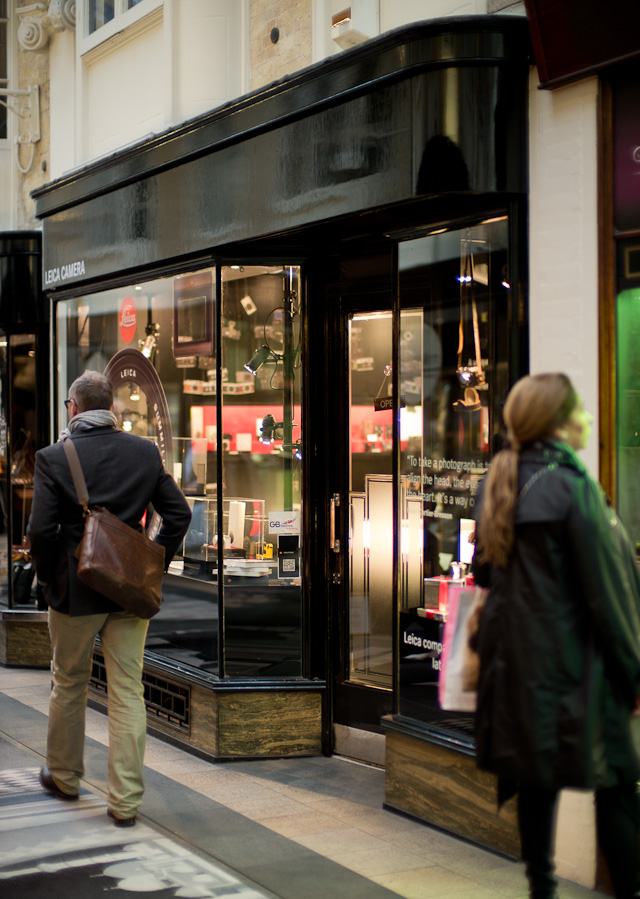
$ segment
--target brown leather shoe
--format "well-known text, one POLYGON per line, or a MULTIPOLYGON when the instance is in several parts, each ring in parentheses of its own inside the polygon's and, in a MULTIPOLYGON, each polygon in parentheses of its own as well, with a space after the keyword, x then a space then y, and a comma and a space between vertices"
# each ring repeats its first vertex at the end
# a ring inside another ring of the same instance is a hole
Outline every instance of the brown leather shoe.
POLYGON ((121 818, 117 816, 108 808, 107 815, 114 820, 114 825, 118 827, 130 827, 135 825, 136 821, 136 815, 124 818, 121 818))
POLYGON ((39 775, 39 779, 41 784, 45 790, 53 795, 58 799, 64 801, 73 801, 78 799, 78 794, 72 794, 64 792, 55 782, 53 777, 46 766, 42 767, 39 775))

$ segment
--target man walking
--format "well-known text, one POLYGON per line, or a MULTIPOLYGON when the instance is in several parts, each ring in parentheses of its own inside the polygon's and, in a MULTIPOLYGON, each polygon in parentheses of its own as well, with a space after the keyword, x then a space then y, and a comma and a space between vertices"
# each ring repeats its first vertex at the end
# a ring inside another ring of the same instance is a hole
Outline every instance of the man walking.
MULTIPOLYGON (((77 579, 75 550, 83 535, 84 520, 61 441, 36 453, 33 505, 28 529, 38 578, 49 607, 49 627, 53 656, 53 685, 50 702, 46 765, 41 769, 40 780, 44 788, 60 800, 77 800, 84 767, 85 714, 95 638, 99 633, 107 673, 109 733, 107 787, 108 813, 117 826, 133 826, 144 791, 143 765, 146 730, 146 716, 141 678, 144 645, 149 622, 134 616, 77 579)), ((140 521, 149 504, 163 519, 156 541, 165 548, 165 571, 189 526, 191 511, 175 481, 164 469, 158 449, 150 442, 117 429, 113 406, 113 388, 108 379, 98 372, 87 371, 72 383, 66 404, 70 418, 68 428, 62 431, 61 438, 74 440, 88 488, 90 506, 104 506, 129 525, 140 529, 140 521)))

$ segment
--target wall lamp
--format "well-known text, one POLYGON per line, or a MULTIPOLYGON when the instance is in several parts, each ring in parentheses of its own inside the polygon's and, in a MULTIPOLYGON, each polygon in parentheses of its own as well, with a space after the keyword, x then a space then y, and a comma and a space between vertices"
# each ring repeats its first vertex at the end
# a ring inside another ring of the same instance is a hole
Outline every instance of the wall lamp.
POLYGON ((262 345, 255 350, 251 358, 244 366, 245 370, 255 376, 260 368, 272 357, 277 360, 277 356, 267 345, 262 345))

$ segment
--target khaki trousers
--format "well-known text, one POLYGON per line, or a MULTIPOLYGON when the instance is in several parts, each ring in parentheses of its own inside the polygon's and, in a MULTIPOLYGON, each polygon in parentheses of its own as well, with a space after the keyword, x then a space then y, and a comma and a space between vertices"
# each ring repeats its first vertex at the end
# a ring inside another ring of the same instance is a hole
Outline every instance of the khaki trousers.
POLYGON ((109 737, 107 783, 107 805, 119 817, 135 816, 144 792, 143 769, 146 732, 146 716, 141 678, 144 646, 149 622, 126 612, 122 612, 72 617, 49 609, 49 626, 53 655, 53 683, 50 701, 47 749, 47 765, 56 782, 66 792, 77 795, 84 772, 85 716, 95 637, 100 635, 107 676, 109 737))

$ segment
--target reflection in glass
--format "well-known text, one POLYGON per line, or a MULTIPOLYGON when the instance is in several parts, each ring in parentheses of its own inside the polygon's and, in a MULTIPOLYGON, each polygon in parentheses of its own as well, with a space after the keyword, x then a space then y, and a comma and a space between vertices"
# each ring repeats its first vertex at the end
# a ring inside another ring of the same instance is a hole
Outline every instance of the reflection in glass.
POLYGON ((8 438, 8 392, 7 361, 8 339, 5 333, 0 331, 0 607, 8 607, 10 599, 9 594, 9 562, 10 556, 8 516, 9 501, 8 438))
POLYGON ((303 451, 301 396, 299 271, 296 267, 230 266, 223 269, 223 311, 218 320, 214 314, 216 271, 207 269, 60 301, 56 306, 58 380, 56 401, 57 427, 66 422, 65 400, 71 382, 86 369, 104 371, 118 351, 129 351, 115 387, 114 409, 120 426, 128 432, 172 448, 163 458, 191 505, 193 517, 180 554, 174 560, 163 585, 163 610, 150 622, 147 650, 172 662, 217 676, 296 677, 302 673, 301 625, 302 553, 301 455, 303 451), (160 385, 170 420, 159 425, 158 401, 144 385, 149 380, 148 365, 160 385), (268 356, 252 375, 244 366, 261 345, 269 348, 268 356), (222 360, 216 357, 213 321, 222 321, 222 360), (224 633, 220 633, 218 607, 224 590, 224 633), (267 443, 265 425, 273 420, 267 443))
POLYGON ((114 4, 115 0, 89 0, 88 7, 89 33, 92 33, 114 18, 114 4))
POLYGON ((349 521, 349 680, 371 686, 391 687, 392 670, 393 521, 392 442, 391 373, 392 345, 392 319, 389 310, 375 313, 353 314, 349 321, 350 398, 349 406, 350 466, 349 521))
POLYGON ((501 410, 509 381, 507 360, 510 289, 507 275, 508 219, 499 217, 463 229, 441 232, 399 244, 400 314, 400 495, 398 532, 400 536, 400 713, 471 736, 474 723, 468 717, 440 712, 437 697, 443 622, 447 611, 447 593, 451 581, 464 575, 473 552, 473 517, 476 491, 493 451, 501 445, 501 410))
POLYGON ((616 438, 617 498, 616 507, 636 546, 640 546, 640 285, 640 241, 636 238, 618 242, 618 263, 619 281, 616 308, 616 389, 617 433, 616 438))
POLYGON ((9 444, 10 460, 10 492, 12 555, 12 606, 17 608, 36 604, 35 572, 30 558, 24 552, 27 527, 32 504, 36 445, 36 339, 34 334, 14 334, 9 337, 10 409, 9 444))
MULTIPOLYGON (((119 351, 134 350, 132 372, 123 371, 114 389, 114 411, 123 430, 153 441, 165 449, 172 444, 174 451, 167 451, 164 460, 178 484, 189 497, 199 496, 205 508, 211 496, 215 505, 216 458, 215 438, 212 451, 200 430, 202 415, 192 412, 192 407, 202 408, 203 401, 215 403, 215 358, 198 356, 176 358, 173 351, 174 315, 174 278, 167 277, 61 301, 56 306, 56 360, 58 375, 55 409, 57 430, 66 423, 67 417, 63 402, 74 379, 87 369, 102 371, 119 351), (148 380, 141 365, 135 366, 135 352, 144 356, 146 365, 156 372, 168 409, 168 421, 159 424, 158 399, 153 399, 144 385, 148 380), (165 429, 161 440, 158 428, 165 429)), ((163 585, 163 608, 151 622, 146 646, 149 651, 174 663, 214 675, 218 674, 218 598, 216 577, 212 569, 201 571, 199 563, 188 567, 180 552, 172 563, 163 585)), ((194 514, 193 526, 205 533, 208 522, 203 511, 199 508, 194 514)), ((146 517, 147 526, 154 527, 156 517, 149 508, 146 517)), ((207 282, 214 283, 214 272, 208 269, 207 282)))
MULTIPOLYGON (((222 268, 222 397, 223 495, 222 548, 224 563, 225 644, 225 673, 236 677, 261 675, 298 676, 302 673, 301 645, 301 603, 302 503, 301 458, 303 451, 300 352, 300 277, 298 267, 230 266, 222 268)), ((213 410, 204 408, 203 428, 214 423, 213 410)))

